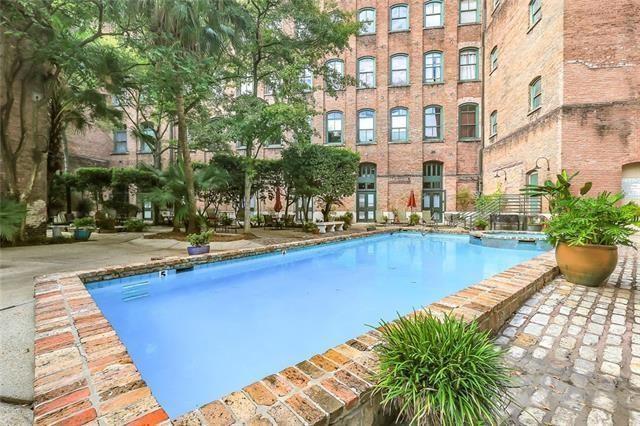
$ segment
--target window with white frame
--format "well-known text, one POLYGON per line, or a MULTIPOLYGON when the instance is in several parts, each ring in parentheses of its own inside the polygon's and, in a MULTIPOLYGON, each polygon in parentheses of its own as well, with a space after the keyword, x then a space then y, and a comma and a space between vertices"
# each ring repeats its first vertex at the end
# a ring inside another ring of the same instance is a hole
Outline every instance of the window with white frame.
POLYGON ((409 29, 409 15, 408 6, 405 4, 400 4, 391 7, 390 20, 390 31, 405 31, 409 29))
POLYGON ((390 140, 393 142, 400 142, 408 140, 408 110, 403 107, 394 108, 390 111, 391 125, 390 140))

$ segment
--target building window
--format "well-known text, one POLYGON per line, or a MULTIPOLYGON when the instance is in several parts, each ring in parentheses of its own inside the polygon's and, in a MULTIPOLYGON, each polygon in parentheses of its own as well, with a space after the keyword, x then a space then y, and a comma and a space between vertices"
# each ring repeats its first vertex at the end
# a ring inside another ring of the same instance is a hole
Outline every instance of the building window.
POLYGON ((424 22, 424 28, 435 27, 439 27, 443 25, 443 6, 441 0, 433 0, 431 1, 427 1, 424 6, 424 11, 425 15, 424 22))
POLYGON ((360 58, 358 61, 358 88, 370 88, 375 87, 375 62, 374 58, 368 57, 366 58, 360 58))
POLYGON ((442 140, 442 107, 438 105, 429 105, 424 110, 424 136, 425 140, 442 140))
POLYGON ((141 128, 141 132, 143 136, 140 139, 139 153, 152 153, 152 145, 146 142, 146 140, 152 141, 156 142, 156 134, 152 123, 144 123, 141 128))
POLYGON ((338 111, 337 111, 327 113, 326 125, 327 127, 326 143, 331 144, 343 144, 343 113, 338 111))
POLYGON ((431 83, 442 82, 443 69, 442 52, 427 52, 424 57, 424 83, 431 83))
POLYGON ((490 136, 492 137, 497 135, 497 128, 498 124, 497 120, 498 118, 498 114, 496 110, 495 110, 491 113, 490 118, 490 136))
POLYGON ((400 142, 408 140, 408 110, 405 108, 399 107, 391 110, 390 114, 391 118, 391 127, 390 140, 393 142, 400 142))
POLYGON ((409 84, 408 65, 408 55, 403 54, 399 54, 391 57, 391 76, 390 74, 391 81, 391 85, 396 86, 401 86, 409 84))
POLYGON ((307 68, 305 68, 302 73, 300 77, 300 83, 303 87, 303 91, 308 91, 312 90, 313 86, 313 73, 311 69, 307 68))
POLYGON ((390 21, 390 31, 404 31, 409 29, 409 21, 408 17, 409 15, 408 10, 408 6, 404 4, 396 5, 391 8, 390 21))
POLYGON ((459 106, 459 139, 479 139, 478 112, 478 105, 473 103, 464 104, 459 106))
POLYGON ((126 127, 122 129, 118 129, 114 131, 114 153, 128 153, 127 140, 127 132, 126 127))
POLYGON ((536 24, 541 18, 541 6, 542 0, 531 0, 529 4, 529 18, 530 16, 529 23, 530 27, 536 24))
POLYGON ((540 107, 542 102, 542 94, 541 81, 541 77, 537 77, 529 84, 529 90, 530 110, 532 111, 540 107))
POLYGON ((490 71, 492 72, 497 68, 498 64, 498 55, 497 46, 495 46, 492 50, 490 54, 490 71))
POLYGON ((360 35, 364 35, 373 34, 376 32, 376 14, 375 9, 370 8, 360 10, 358 14, 358 21, 361 25, 360 30, 360 35))
POLYGON ((334 90, 339 90, 343 89, 342 80, 344 77, 344 62, 338 59, 334 59, 327 62, 326 66, 327 66, 328 71, 326 79, 326 83, 328 87, 334 90))
POLYGON ((478 49, 474 48, 469 49, 465 49, 460 51, 460 67, 459 72, 460 76, 460 80, 465 81, 478 79, 478 49))
POLYGON ((358 143, 363 144, 367 144, 374 143, 375 139, 375 111, 368 109, 366 110, 362 110, 358 112, 358 143))
POLYGON ((460 24, 474 23, 478 23, 478 4, 477 0, 460 0, 460 24))

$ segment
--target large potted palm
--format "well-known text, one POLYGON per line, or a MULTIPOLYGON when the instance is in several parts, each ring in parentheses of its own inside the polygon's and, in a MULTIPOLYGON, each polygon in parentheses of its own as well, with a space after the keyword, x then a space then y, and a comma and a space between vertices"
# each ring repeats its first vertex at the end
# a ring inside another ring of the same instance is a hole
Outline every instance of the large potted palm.
POLYGON ((556 247, 556 260, 561 271, 569 282, 591 286, 598 286, 608 278, 615 268, 618 256, 618 245, 633 246, 629 237, 635 232, 632 226, 637 219, 637 207, 632 205, 619 206, 622 196, 604 192, 594 198, 585 197, 591 188, 591 181, 583 185, 575 196, 571 189, 571 182, 578 173, 569 176, 564 169, 557 177, 556 183, 549 180, 542 185, 529 185, 522 190, 528 195, 534 197, 542 197, 547 200, 551 217, 544 230, 551 244, 556 247))

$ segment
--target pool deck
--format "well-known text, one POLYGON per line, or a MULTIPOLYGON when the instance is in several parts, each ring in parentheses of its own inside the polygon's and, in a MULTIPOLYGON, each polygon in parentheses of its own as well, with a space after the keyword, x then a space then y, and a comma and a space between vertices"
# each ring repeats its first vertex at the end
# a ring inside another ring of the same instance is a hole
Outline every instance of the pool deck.
MULTIPOLYGON (((34 423, 49 424, 60 421, 82 423, 98 421, 102 424, 144 424, 169 423, 169 419, 144 382, 120 340, 85 288, 84 281, 100 280, 239 257, 328 242, 352 239, 354 235, 341 235, 305 241, 191 257, 169 258, 140 264, 102 268, 97 270, 44 276, 36 279, 35 296, 35 380, 34 423)), ((269 376, 174 420, 174 424, 325 424, 348 417, 351 411, 371 402, 372 373, 378 367, 373 347, 380 341, 374 330, 269 376)), ((471 286, 426 307, 432 314, 441 315, 447 312, 467 320, 476 320, 485 329, 497 330, 525 301, 558 274, 552 254, 546 253, 471 286)), ((359 233, 358 237, 390 232, 389 228, 384 230, 359 233)))

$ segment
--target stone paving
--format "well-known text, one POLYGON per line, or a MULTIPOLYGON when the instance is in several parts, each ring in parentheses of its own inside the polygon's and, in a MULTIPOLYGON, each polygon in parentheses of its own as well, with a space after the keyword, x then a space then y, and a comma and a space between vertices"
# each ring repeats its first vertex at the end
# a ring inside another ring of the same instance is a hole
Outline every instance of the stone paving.
POLYGON ((545 424, 564 425, 619 425, 640 426, 640 279, 638 271, 640 259, 636 251, 626 248, 620 250, 618 267, 604 287, 592 288, 571 284, 560 276, 528 300, 502 329, 496 342, 506 348, 508 364, 513 365, 516 387, 512 392, 520 406, 512 405, 509 410, 510 423, 529 425, 545 424))

